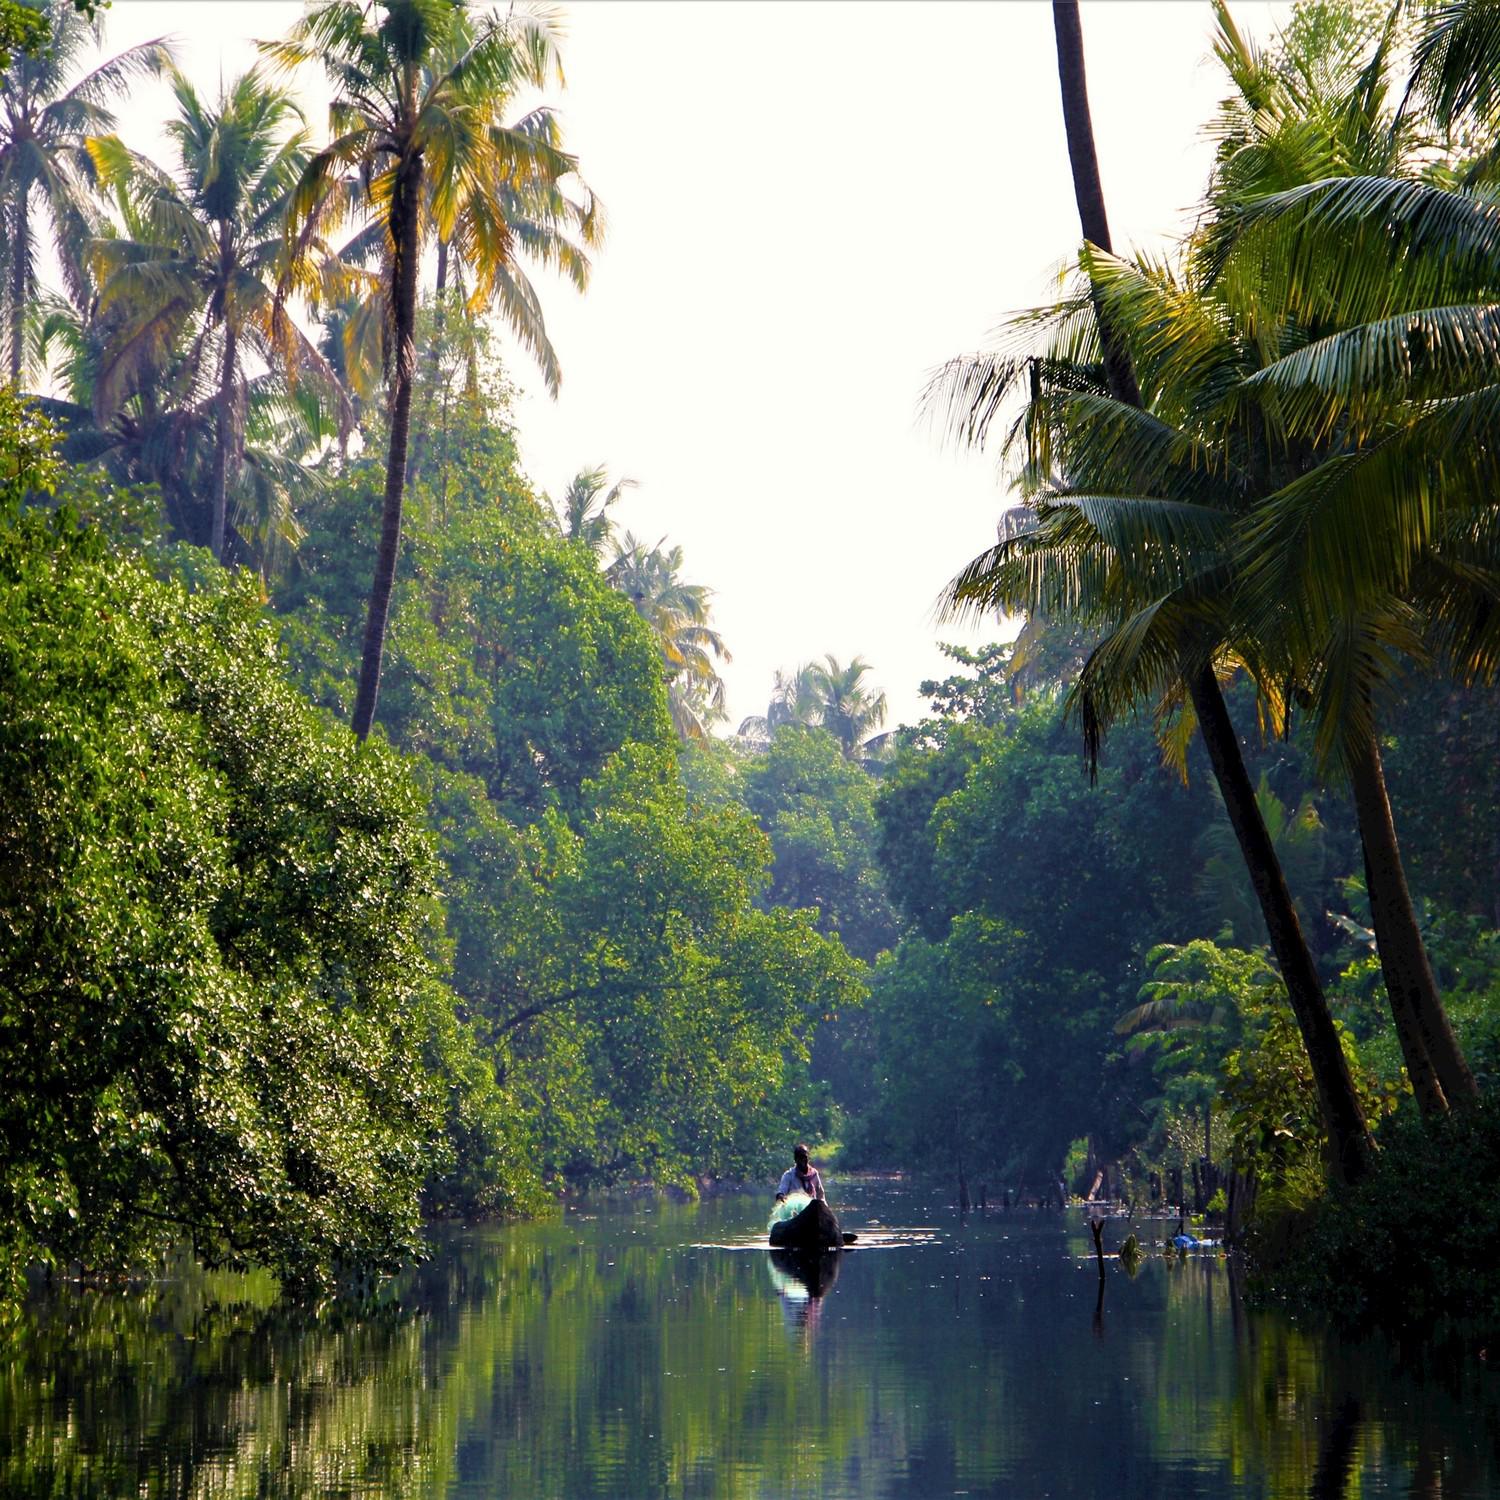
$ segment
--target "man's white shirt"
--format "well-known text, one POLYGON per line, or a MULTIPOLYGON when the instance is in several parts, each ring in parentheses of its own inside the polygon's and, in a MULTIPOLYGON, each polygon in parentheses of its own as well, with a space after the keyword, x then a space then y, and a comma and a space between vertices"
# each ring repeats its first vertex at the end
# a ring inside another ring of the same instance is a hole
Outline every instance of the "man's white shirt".
POLYGON ((815 1167, 810 1167, 807 1179, 800 1179, 794 1166, 782 1175, 778 1189, 778 1195, 783 1197, 795 1192, 804 1192, 813 1198, 824 1199, 825 1195, 819 1172, 815 1167))

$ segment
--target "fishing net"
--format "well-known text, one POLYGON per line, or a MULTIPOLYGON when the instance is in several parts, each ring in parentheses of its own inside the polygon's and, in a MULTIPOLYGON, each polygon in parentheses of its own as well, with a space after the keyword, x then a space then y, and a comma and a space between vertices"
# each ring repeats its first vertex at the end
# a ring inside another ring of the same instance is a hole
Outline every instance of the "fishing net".
POLYGON ((794 1191, 784 1200, 773 1208, 768 1224, 768 1229, 777 1223, 790 1220, 803 1211, 812 1200, 809 1195, 794 1191))

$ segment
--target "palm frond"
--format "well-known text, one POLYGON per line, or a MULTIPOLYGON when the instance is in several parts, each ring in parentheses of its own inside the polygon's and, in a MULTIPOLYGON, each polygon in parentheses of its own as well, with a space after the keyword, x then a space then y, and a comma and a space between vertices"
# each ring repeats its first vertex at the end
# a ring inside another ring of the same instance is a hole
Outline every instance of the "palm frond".
POLYGON ((1237 272, 1236 296, 1253 308, 1258 288, 1268 283, 1292 315, 1309 318, 1333 314, 1346 324, 1373 321, 1405 308, 1481 299, 1495 286, 1500 244, 1500 196, 1490 188, 1452 188, 1416 179, 1351 177, 1318 181, 1229 209, 1204 250, 1209 277, 1237 272))
POLYGON ((1460 0, 1450 0, 1432 7, 1413 51, 1408 98, 1419 97, 1441 125, 1450 129, 1468 117, 1489 124, 1500 101, 1500 11, 1494 4, 1460 0))
POLYGON ((1393 406, 1452 394, 1477 386, 1491 386, 1500 367, 1500 303, 1485 303, 1415 309, 1314 341, 1257 371, 1245 382, 1251 389, 1274 389, 1280 397, 1280 410, 1290 426, 1321 438, 1344 426, 1354 437, 1363 437, 1391 415, 1393 406))

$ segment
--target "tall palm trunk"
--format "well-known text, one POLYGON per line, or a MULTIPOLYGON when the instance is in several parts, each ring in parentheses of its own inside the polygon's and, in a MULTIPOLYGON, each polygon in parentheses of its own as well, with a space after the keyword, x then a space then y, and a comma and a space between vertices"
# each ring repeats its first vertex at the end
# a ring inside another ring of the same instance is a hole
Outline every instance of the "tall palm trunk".
MULTIPOLYGON (((1080 18, 1077 0, 1054 0, 1053 15, 1066 136, 1077 207, 1085 240, 1108 253, 1112 248, 1089 108, 1080 18)), ((1112 335, 1096 292, 1093 298, 1103 346, 1105 369, 1110 388, 1123 403, 1140 406, 1139 390, 1130 361, 1112 335)))
MULTIPOLYGON (((442 383, 443 342, 446 318, 445 295, 448 277, 450 250, 449 240, 439 238, 437 246, 435 291, 432 334, 427 362, 430 384, 418 422, 415 436, 411 442, 408 464, 409 474, 424 475, 434 425, 434 410, 442 383)), ((441 514, 446 521, 446 441, 443 445, 443 472, 439 487, 441 514)), ((447 392, 443 389, 442 398, 443 411, 442 432, 446 439, 447 409, 447 392)))
POLYGON ((227 217, 219 222, 218 268, 219 312, 225 326, 216 417, 216 440, 212 478, 212 520, 210 550, 216 561, 223 562, 227 527, 227 496, 233 449, 239 430, 235 419, 237 352, 237 337, 229 305, 229 291, 234 269, 233 223, 227 217))
POLYGON ((368 609, 353 725, 354 732, 361 741, 367 738, 375 717, 388 616, 399 550, 415 362, 414 335, 423 159, 415 153, 401 163, 391 206, 394 376, 381 537, 368 609))
POLYGON ((1477 1086, 1447 1017, 1429 961, 1406 880, 1376 737, 1371 733, 1357 747, 1350 766, 1351 785, 1365 857, 1368 892, 1379 957, 1408 1072, 1424 1112, 1439 1112, 1446 1105, 1464 1105, 1478 1100, 1477 1086))
POLYGON ((30 247, 29 230, 29 193, 23 184, 17 196, 12 249, 13 258, 10 295, 9 376, 11 385, 20 390, 24 341, 24 321, 27 297, 30 247))
POLYGON ((1373 1145, 1343 1049, 1268 829, 1261 814, 1224 698, 1211 664, 1191 671, 1187 683, 1205 747, 1257 897, 1311 1066, 1336 1173, 1342 1181, 1356 1182, 1367 1170, 1373 1145))
POLYGON ((212 496, 213 512, 210 548, 215 561, 224 561, 227 518, 228 482, 231 454, 237 430, 235 419, 237 339, 233 325, 226 317, 224 346, 220 376, 218 408, 216 415, 216 443, 212 476, 212 496))
MULTIPOLYGON (((1227 707, 1211 665, 1186 666, 1185 675, 1205 747, 1263 914, 1314 1076, 1335 1173, 1344 1181, 1356 1181, 1368 1169, 1373 1143, 1335 1027, 1282 870, 1256 799, 1227 707)), ((1054 0, 1053 9, 1063 107, 1076 199, 1084 238, 1108 253, 1112 248, 1089 110, 1078 0, 1054 0)), ((1138 408, 1142 401, 1129 359, 1102 315, 1099 320, 1107 376, 1114 397, 1138 408)))

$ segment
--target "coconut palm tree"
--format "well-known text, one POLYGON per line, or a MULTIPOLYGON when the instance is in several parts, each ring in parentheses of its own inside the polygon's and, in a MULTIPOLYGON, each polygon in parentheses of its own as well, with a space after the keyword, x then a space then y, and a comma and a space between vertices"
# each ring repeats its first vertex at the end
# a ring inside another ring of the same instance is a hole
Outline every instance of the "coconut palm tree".
POLYGON ((870 737, 886 721, 887 697, 883 692, 873 693, 864 682, 872 667, 858 655, 845 665, 830 653, 820 662, 807 668, 807 691, 817 723, 837 739, 846 758, 855 760, 870 737))
POLYGON ((185 352, 190 378, 212 393, 215 433, 210 491, 210 549, 217 560, 225 557, 229 491, 242 461, 249 386, 246 360, 253 358, 294 382, 298 373, 320 378, 329 394, 338 394, 337 380, 321 354, 276 303, 276 289, 285 272, 283 228, 292 193, 306 165, 306 132, 292 127, 302 118, 290 96, 251 71, 228 85, 215 106, 206 105, 184 74, 171 76, 178 116, 165 126, 178 158, 175 178, 131 156, 114 136, 92 140, 89 149, 103 183, 135 198, 143 235, 110 234, 94 240, 91 259, 99 282, 99 313, 121 319, 104 349, 94 390, 95 412, 106 418, 140 388, 156 380, 168 354, 185 352))
POLYGON ((35 297, 38 229, 34 215, 39 209, 48 222, 68 293, 80 308, 89 298, 89 277, 84 251, 98 230, 100 216, 91 196, 94 173, 87 147, 88 138, 113 130, 115 120, 107 105, 141 78, 158 74, 171 63, 171 45, 160 39, 134 46, 76 77, 81 58, 102 38, 102 24, 81 14, 69 0, 52 0, 46 9, 47 38, 40 49, 18 52, 0 79, 0 263, 10 382, 19 384, 23 373, 25 316, 35 297))
MULTIPOLYGON (((1266 522, 1258 517, 1244 526, 1235 552, 1240 614, 1236 637, 1243 652, 1246 642, 1313 706, 1323 761, 1347 774, 1358 816, 1387 987, 1413 1086, 1429 1111, 1477 1097, 1474 1082, 1441 1004, 1405 879, 1383 775, 1372 702, 1398 657, 1417 645, 1409 601, 1392 594, 1309 625, 1307 590, 1322 591, 1314 569, 1293 583, 1281 567, 1286 557, 1306 557, 1300 538, 1285 534, 1266 545, 1266 522), (1258 601, 1247 608, 1246 579, 1261 579, 1258 601)), ((1390 115, 1388 67, 1395 40, 1395 13, 1374 31, 1358 17, 1332 8, 1305 10, 1276 58, 1268 60, 1243 42, 1221 2, 1217 52, 1237 90, 1221 114, 1219 155, 1209 197, 1208 263, 1221 258, 1213 243, 1240 205, 1332 171, 1401 171, 1422 143, 1406 118, 1390 115)), ((1257 509, 1281 514, 1311 493, 1325 498, 1341 489, 1349 469, 1350 409, 1302 435, 1287 429, 1281 403, 1273 398, 1252 408, 1263 436, 1257 509), (1278 469, 1283 492, 1263 499, 1278 469)), ((1225 307, 1262 346, 1294 347, 1314 337, 1330 318, 1348 317, 1348 308, 1309 307, 1293 284, 1278 281, 1276 259, 1257 256, 1220 277, 1225 307)), ((1270 396, 1259 372, 1248 383, 1270 396)), ((1341 565, 1324 555, 1324 568, 1339 570, 1341 565)))
MULTIPOLYGON (((118 320, 85 317, 59 296, 47 296, 34 309, 31 345, 38 368, 50 369, 65 395, 34 398, 64 434, 62 456, 71 462, 100 464, 120 484, 156 487, 172 530, 183 539, 206 539, 211 521, 203 497, 211 491, 219 427, 211 373, 191 359, 191 346, 168 351, 147 381, 102 421, 92 401, 98 367, 118 320)), ((244 386, 244 428, 237 479, 230 496, 241 559, 265 574, 301 539, 295 512, 298 500, 322 481, 313 461, 320 445, 336 431, 309 381, 289 392, 276 374, 265 370, 249 377, 244 386)))
POLYGON ((721 636, 709 626, 711 589, 682 581, 683 549, 679 546, 665 551, 660 544, 649 549, 629 531, 617 546, 615 559, 605 573, 612 585, 627 597, 651 629, 661 655, 674 727, 683 739, 701 739, 724 712, 724 685, 716 670, 715 662, 732 660, 721 636))
POLYGON ((808 663, 786 673, 779 669, 775 672, 772 692, 765 715, 752 715, 741 721, 735 734, 755 747, 767 746, 778 727, 787 724, 798 724, 815 728, 820 720, 813 679, 815 665, 808 663))
MULTIPOLYGON (((515 89, 490 93, 487 102, 496 139, 504 143, 499 159, 506 170, 464 208, 451 234, 436 233, 434 322, 437 334, 430 353, 435 362, 446 339, 456 339, 461 357, 472 366, 478 351, 466 336, 476 325, 465 317, 450 331, 447 318, 450 303, 461 310, 469 305, 476 276, 474 264, 486 241, 484 226, 475 222, 474 209, 489 215, 496 209, 521 258, 543 269, 555 271, 583 292, 592 271, 590 253, 602 244, 605 224, 602 207, 562 147, 561 127, 555 112, 542 105, 509 122, 505 118, 514 100, 515 89), (535 142, 539 153, 533 162, 518 160, 528 140, 535 142)), ((376 385, 370 374, 381 367, 380 343, 388 312, 384 305, 386 278, 378 274, 387 259, 386 240, 380 223, 368 224, 336 252, 340 264, 374 273, 357 278, 366 306, 363 317, 345 322, 345 335, 352 345, 347 361, 360 396, 368 396, 376 385)), ((553 396, 560 388, 561 368, 547 332, 541 301, 518 258, 479 272, 494 281, 488 300, 499 308, 516 339, 534 357, 553 396)), ((421 88, 430 88, 476 40, 472 19, 462 13, 440 49, 423 65, 421 88)), ((433 178, 425 178, 423 219, 436 218, 433 178)), ((357 195, 360 190, 356 179, 347 186, 357 195)))
MULTIPOLYGON (((1487 434, 1497 411, 1495 294, 1500 290, 1500 259, 1490 198, 1430 177, 1428 154, 1415 152, 1417 112, 1404 108, 1393 122, 1378 117, 1391 32, 1388 26, 1361 77, 1365 102, 1355 133, 1373 144, 1332 154, 1314 181, 1261 166, 1243 199, 1223 203, 1208 260, 1242 318, 1268 328, 1291 317, 1317 337, 1295 340, 1250 380, 1258 401, 1277 410, 1289 440, 1330 454, 1260 506, 1238 549, 1240 591, 1250 626, 1314 669, 1303 685, 1317 716, 1320 748, 1343 763, 1358 813, 1381 962, 1393 1003, 1408 1009, 1449 1103, 1471 1102, 1478 1092, 1441 1003, 1404 870, 1384 778, 1376 709, 1381 689, 1403 658, 1441 665, 1463 680, 1493 679, 1500 667, 1500 558, 1489 500, 1496 480, 1487 434)), ((1457 5, 1429 14, 1407 100, 1428 98, 1438 132, 1455 129, 1462 111, 1485 99, 1485 39, 1494 30, 1494 8, 1457 5)), ((1493 156, 1480 155, 1475 170, 1492 171, 1493 156)))
POLYGON ((614 525, 608 514, 609 509, 621 498, 625 490, 637 486, 633 479, 623 478, 610 485, 605 465, 579 470, 570 481, 559 508, 558 520, 564 535, 570 540, 581 542, 599 560, 615 538, 614 525))
MULTIPOLYGON (((1283 717, 1288 696, 1310 715, 1324 769, 1347 775, 1354 796, 1391 1003, 1409 1074, 1425 1109, 1472 1099, 1473 1083, 1430 976, 1403 875, 1380 758, 1375 702, 1405 659, 1427 660, 1463 609, 1482 621, 1500 597, 1467 538, 1434 541, 1423 574, 1413 575, 1403 596, 1367 594, 1359 608, 1328 614, 1317 568, 1279 568, 1261 540, 1266 520, 1311 495, 1334 496, 1357 470, 1339 427, 1331 441, 1287 432, 1283 402, 1259 400, 1260 338, 1236 324, 1229 309, 1156 268, 1093 258, 1095 291, 1123 331, 1146 397, 1149 421, 1101 391, 1087 391, 1087 361, 1062 378, 1040 373, 1017 439, 1031 449, 1030 472, 1048 477, 1033 490, 1034 524, 985 556, 964 581, 975 598, 1030 600, 1033 609, 1100 626, 1106 632, 1078 680, 1073 699, 1092 741, 1143 696, 1155 695, 1169 705, 1188 696, 1176 677, 1176 635, 1185 629, 1210 642, 1221 664, 1249 667, 1275 720, 1283 717)), ((1345 539, 1341 567, 1366 547, 1356 530, 1345 539)), ((1269 342, 1283 347, 1299 336, 1285 321, 1269 342)), ((1184 713, 1174 737, 1179 756, 1193 720, 1184 713)), ((1302 537, 1284 544, 1306 557, 1302 537)), ((1379 517, 1373 503, 1355 513, 1379 517)))
MULTIPOLYGON (((1219 682, 1224 632, 1217 601, 1226 592, 1222 556, 1223 517, 1177 498, 1141 503, 1114 500, 1115 487, 1082 493, 1055 485, 1035 497, 1038 524, 975 560, 956 580, 950 595, 956 604, 1054 615, 1108 631, 1073 692, 1083 706, 1085 734, 1092 755, 1110 718, 1152 685, 1159 695, 1189 703, 1260 903, 1314 1074, 1336 1174, 1349 1181, 1365 1175, 1373 1145, 1340 1041, 1286 882, 1254 794, 1219 682), (1143 522, 1152 523, 1149 540, 1138 533, 1143 522)), ((1076 0, 1053 0, 1060 76, 1076 197, 1085 241, 1104 255, 1085 253, 1086 300, 1075 299, 1055 320, 1060 336, 1039 359, 959 361, 941 379, 960 436, 979 441, 1021 372, 1045 378, 1053 366, 1054 389, 1105 411, 1108 420, 1092 428, 1093 446, 1071 456, 1074 465, 1119 453, 1123 437, 1200 493, 1208 472, 1191 475, 1201 444, 1144 410, 1135 360, 1112 320, 1126 309, 1104 306, 1102 277, 1111 243, 1089 120, 1082 40, 1076 0)), ((1054 429, 1043 409, 1025 418, 1031 439, 1069 436, 1069 424, 1054 429)), ((1030 454, 1030 472, 1048 474, 1046 446, 1030 454)))
MULTIPOLYGON (((264 44, 264 52, 283 68, 316 61, 324 66, 336 90, 329 114, 333 140, 311 158, 296 191, 288 241, 306 246, 331 234, 339 219, 355 211, 366 214, 381 244, 379 276, 384 317, 384 365, 390 376, 390 420, 380 542, 368 609, 353 727, 362 740, 373 725, 399 543, 410 430, 418 272, 423 245, 444 240, 461 245, 469 277, 467 305, 471 315, 504 298, 504 283, 518 252, 517 235, 505 218, 499 186, 560 180, 574 171, 575 160, 538 135, 496 124, 494 101, 560 76, 554 32, 526 14, 471 16, 451 0, 389 0, 375 7, 352 0, 324 0, 299 20, 286 41, 264 44)), ((285 293, 304 289, 292 278, 285 293)))

